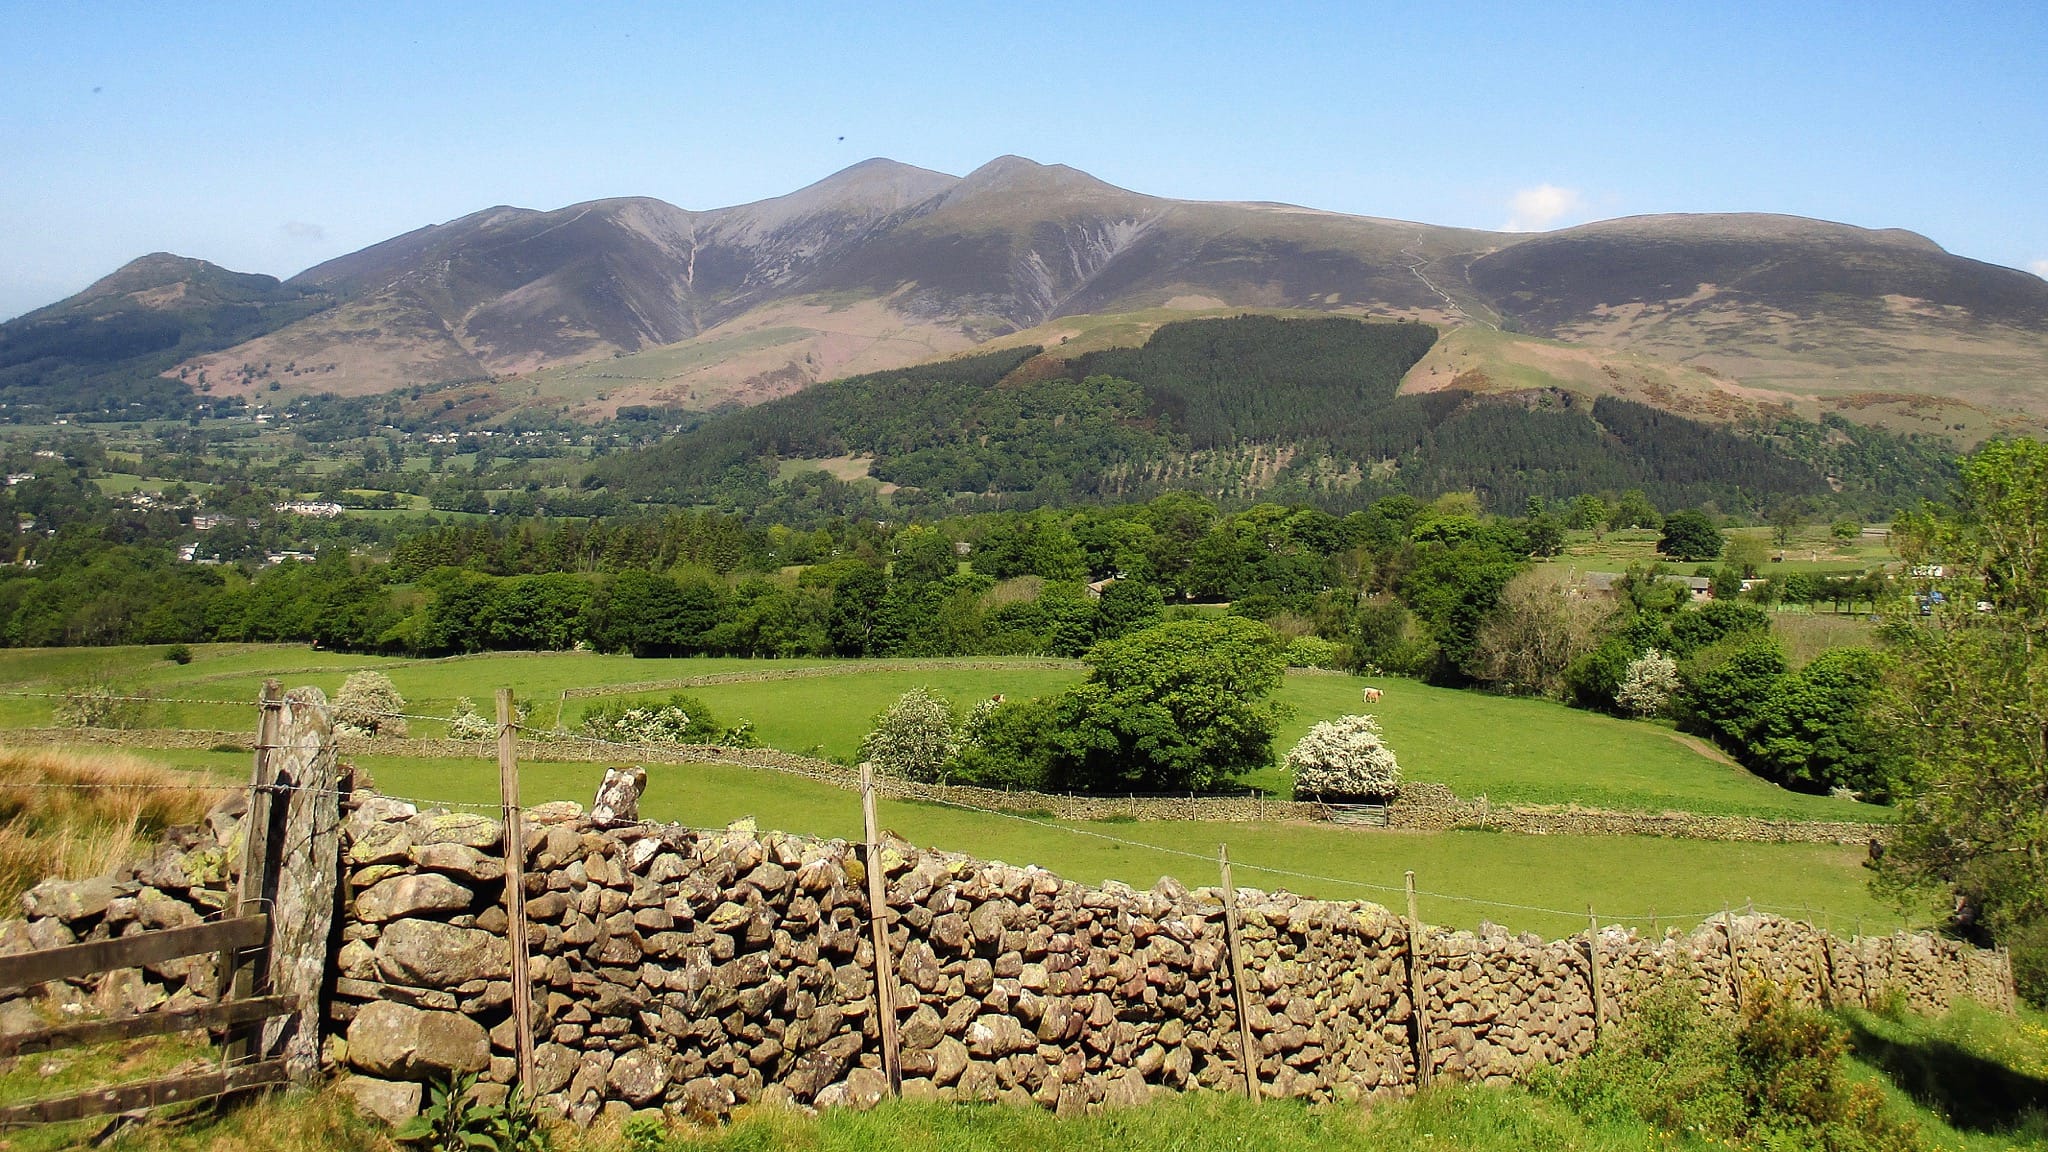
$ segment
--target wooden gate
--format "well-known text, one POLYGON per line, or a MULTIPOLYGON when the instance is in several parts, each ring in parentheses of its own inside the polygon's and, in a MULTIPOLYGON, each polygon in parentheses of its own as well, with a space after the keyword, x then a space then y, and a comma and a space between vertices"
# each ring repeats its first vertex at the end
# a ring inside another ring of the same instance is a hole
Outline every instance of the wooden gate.
POLYGON ((1329 810, 1329 818, 1333 823, 1377 827, 1388 827, 1390 822, 1387 805, 1375 803, 1329 803, 1324 806, 1329 810))
POLYGON ((216 1000, 201 1006, 63 1025, 0 1038, 0 1057, 202 1029, 225 1031, 222 1066, 212 1071, 100 1088, 0 1107, 0 1127, 67 1121, 219 1096, 311 1077, 317 1070, 319 1005, 331 939, 338 875, 340 784, 326 702, 318 689, 301 688, 285 696, 274 679, 264 686, 241 863, 230 916, 206 923, 0 957, 0 990, 12 990, 198 955, 217 954, 216 1000))

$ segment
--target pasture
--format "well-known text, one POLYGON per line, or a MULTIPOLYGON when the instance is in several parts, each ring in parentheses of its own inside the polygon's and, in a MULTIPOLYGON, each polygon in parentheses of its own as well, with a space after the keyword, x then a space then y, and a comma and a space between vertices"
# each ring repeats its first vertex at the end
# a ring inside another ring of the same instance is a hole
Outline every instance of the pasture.
MULTIPOLYGON (((180 698, 253 702, 265 675, 280 675, 288 685, 313 684, 333 695, 351 669, 376 668, 389 674, 417 716, 448 716, 462 695, 487 712, 495 688, 507 685, 533 708, 530 725, 573 729, 591 699, 562 698, 567 689, 612 686, 638 698, 663 698, 677 688, 634 686, 737 673, 774 678, 688 687, 727 726, 748 719, 765 745, 850 764, 875 715, 910 687, 926 686, 949 698, 959 712, 994 694, 1025 698, 1059 691, 1084 677, 1084 665, 1032 659, 894 662, 774 661, 717 658, 647 659, 579 653, 513 653, 425 661, 340 655, 295 646, 197 646, 191 664, 175 665, 150 648, 0 651, 0 691, 54 692, 87 676, 166 699, 148 706, 148 725, 242 730, 253 724, 250 705, 177 703, 180 698)), ((1884 820, 1888 809, 1780 789, 1736 767, 1700 742, 1658 724, 1620 720, 1543 700, 1501 697, 1386 679, 1386 695, 1372 707, 1410 779, 1440 783, 1467 797, 1486 796, 1496 804, 1566 804, 1640 811, 1675 810, 1791 819, 1884 820)), ((1316 722, 1363 710, 1359 677, 1299 673, 1289 675, 1278 697, 1294 711, 1275 742, 1278 757, 1316 722)), ((0 695, 0 728, 47 725, 55 699, 0 695)), ((1246 785, 1285 797, 1292 788, 1286 769, 1276 766, 1247 778, 1246 785)), ((412 722, 415 735, 441 735, 446 727, 431 720, 412 722)))
MULTIPOLYGON (((1397 901, 1404 870, 1418 872, 1427 917, 1467 928, 1487 920, 1555 935, 1580 927, 1589 901, 1609 919, 1656 914, 1667 924, 1749 901, 1793 914, 1824 909, 1838 926, 1891 927, 1902 917, 1871 899, 1857 849, 1615 837, 1530 837, 1478 832, 1423 834, 1305 825, 1172 822, 1064 824, 913 802, 883 801, 884 824, 917 843, 1045 867, 1084 882, 1118 879, 1142 887, 1170 873, 1192 886, 1213 882, 1216 845, 1228 841, 1244 883, 1320 896, 1397 901)), ((725 725, 748 719, 767 745, 849 762, 874 715, 910 686, 928 685, 964 709, 991 694, 1029 696, 1058 691, 1086 674, 1082 665, 1038 660, 853 662, 722 659, 641 660, 581 653, 497 654, 432 661, 350 656, 291 646, 198 646, 189 665, 171 664, 157 648, 0 652, 0 692, 50 692, 87 678, 150 695, 146 724, 243 731, 253 725, 253 701, 266 674, 336 692, 348 671, 372 667, 389 673, 418 716, 445 716, 461 695, 488 711, 493 690, 504 684, 532 703, 535 728, 574 727, 587 700, 562 699, 567 689, 607 686, 643 699, 665 697, 671 682, 737 673, 770 678, 690 686, 725 725)), ((1668 728, 1587 713, 1544 701, 1495 697, 1392 679, 1374 709, 1409 776, 1498 803, 1568 804, 1653 811, 1676 809, 1797 819, 1884 819, 1885 809, 1786 792, 1749 775, 1668 728)), ((714 828, 749 817, 765 828, 848 838, 860 830, 855 794, 812 779, 734 766, 655 766, 643 810, 649 817, 714 828)), ((495 806, 498 772, 489 759, 360 758, 382 791, 437 803, 495 806)), ((1275 744, 1282 752, 1314 722, 1362 709, 1360 678, 1293 673, 1279 695, 1294 711, 1275 744)), ((601 765, 539 762, 521 764, 526 801, 590 800, 601 765)), ((247 773, 246 753, 162 750, 145 753, 151 760, 233 781, 247 773)), ((43 726, 55 700, 0 694, 0 726, 43 726)), ((1285 796, 1287 774, 1275 767, 1248 782, 1285 796)), ((414 734, 440 735, 440 723, 414 721, 414 734)))
MULTIPOLYGON (((1081 882, 1121 881, 1143 888, 1170 874, 1192 887, 1216 883, 1215 849, 1227 841, 1239 884, 1334 899, 1366 899, 1398 907, 1405 870, 1417 871, 1425 918, 1470 929, 1484 920, 1554 936, 1583 928, 1589 902, 1607 922, 1656 913, 1662 926, 1690 926, 1705 914, 1749 902, 1788 915, 1825 914, 1838 929, 1888 930, 1904 918, 1867 893, 1861 848, 1624 837, 1543 837, 1484 832, 1410 833, 1311 824, 1178 822, 1062 822, 885 798, 878 804, 882 824, 913 842, 1021 865, 1035 864, 1081 882)), ((757 769, 708 765, 650 765, 642 816, 712 830, 749 818, 760 827, 828 837, 859 838, 861 827, 858 793, 820 781, 757 769)), ((386 794, 495 810, 499 798, 495 759, 356 758, 386 794)), ((529 804, 558 799, 589 803, 604 766, 585 762, 521 762, 522 798, 529 804)), ((162 750, 149 755, 168 764, 229 779, 246 778, 246 754, 162 750)))
MULTIPOLYGON (((1768 576, 1797 572, 1852 574, 1898 560, 1886 537, 1859 535, 1845 540, 1834 537, 1827 524, 1806 524, 1794 530, 1786 546, 1778 548, 1768 527, 1729 528, 1727 536, 1754 538, 1765 546, 1770 559, 1758 574, 1768 576)), ((1674 561, 1655 552, 1661 531, 1632 528, 1600 533, 1583 530, 1568 530, 1562 554, 1543 563, 1547 566, 1575 571, 1624 571, 1632 564, 1664 563, 1669 570, 1690 575, 1702 563, 1674 561)), ((1709 569, 1719 562, 1704 562, 1709 569)))

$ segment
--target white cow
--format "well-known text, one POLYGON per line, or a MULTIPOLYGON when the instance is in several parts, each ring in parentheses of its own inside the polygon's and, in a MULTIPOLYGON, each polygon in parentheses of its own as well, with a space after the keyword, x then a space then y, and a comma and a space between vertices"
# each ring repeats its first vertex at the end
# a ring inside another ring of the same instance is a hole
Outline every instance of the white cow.
POLYGON ((1363 702, 1368 703, 1374 703, 1380 700, 1383 695, 1383 690, 1376 687, 1367 687, 1362 690, 1363 702))

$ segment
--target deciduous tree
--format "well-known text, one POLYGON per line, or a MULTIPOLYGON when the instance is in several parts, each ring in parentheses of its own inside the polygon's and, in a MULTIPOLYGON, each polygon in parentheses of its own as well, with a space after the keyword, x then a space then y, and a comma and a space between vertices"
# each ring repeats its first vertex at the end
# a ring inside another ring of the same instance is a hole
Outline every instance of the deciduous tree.
POLYGON ((2048 634, 2048 445, 2024 439, 1990 443, 1962 464, 1958 506, 1952 510, 1928 508, 1894 522, 1893 542, 1908 565, 1930 575, 1922 578, 1945 594, 1922 615, 1913 602, 1895 604, 1886 614, 1885 633, 1898 662, 1877 711, 1877 721, 1901 755, 1898 784, 1901 814, 1896 838, 1880 864, 1885 883, 1894 890, 1936 890, 1953 894, 1965 925, 2011 945, 2023 991, 2036 1001, 2048 997, 2048 739, 2048 662, 2041 643, 2048 634))

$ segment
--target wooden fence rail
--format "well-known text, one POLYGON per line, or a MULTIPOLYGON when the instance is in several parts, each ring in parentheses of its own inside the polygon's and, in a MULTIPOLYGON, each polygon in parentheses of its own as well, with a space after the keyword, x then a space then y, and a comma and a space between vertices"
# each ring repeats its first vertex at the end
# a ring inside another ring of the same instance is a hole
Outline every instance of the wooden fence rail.
POLYGON ((135 967, 210 952, 235 950, 259 946, 268 938, 269 917, 258 914, 190 926, 0 957, 0 988, 20 988, 56 980, 72 979, 121 968, 135 967))

